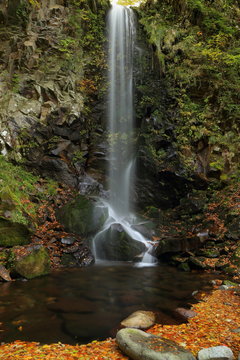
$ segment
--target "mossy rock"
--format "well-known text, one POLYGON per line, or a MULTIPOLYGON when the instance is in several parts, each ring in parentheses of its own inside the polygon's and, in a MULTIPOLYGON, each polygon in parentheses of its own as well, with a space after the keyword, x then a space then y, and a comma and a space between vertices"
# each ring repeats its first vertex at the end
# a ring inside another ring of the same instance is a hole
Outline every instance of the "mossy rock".
POLYGON ((157 247, 155 251, 155 254, 158 258, 167 253, 176 253, 192 251, 198 250, 201 244, 200 240, 197 236, 193 237, 175 236, 174 235, 170 237, 170 236, 160 240, 157 247))
POLYGON ((73 267, 78 266, 78 264, 76 258, 71 254, 63 254, 61 258, 61 265, 62 265, 66 267, 73 267))
POLYGON ((234 252, 231 258, 231 262, 235 265, 240 268, 240 244, 234 252))
POLYGON ((181 263, 180 265, 179 263, 178 269, 179 269, 185 272, 190 272, 191 271, 190 267, 188 263, 181 263))
POLYGON ((208 258, 216 258, 220 256, 220 253, 218 249, 203 249, 197 253, 200 254, 198 255, 208 258))
POLYGON ((224 273, 228 275, 233 276, 238 274, 238 270, 234 267, 230 266, 226 267, 223 269, 223 271, 224 273))
POLYGON ((194 268, 206 269, 206 266, 204 262, 205 259, 201 257, 197 257, 199 258, 192 256, 190 256, 189 261, 190 266, 194 268))
POLYGON ((230 287, 234 287, 240 285, 236 283, 228 280, 224 280, 223 283, 223 285, 226 285, 230 287))
POLYGON ((17 223, 14 223, 8 220, 1 218, 0 219, 0 246, 9 247, 20 245, 26 245, 30 243, 30 236, 31 234, 29 230, 25 225, 17 223))
POLYGON ((15 209, 16 205, 15 205, 13 200, 9 193, 5 191, 5 193, 2 189, 0 199, 0 215, 3 216, 4 216, 4 213, 8 211, 9 212, 10 212, 15 209))
POLYGON ((71 233, 75 233, 84 236, 95 233, 101 228, 105 221, 107 217, 107 210, 101 206, 97 206, 96 202, 93 201, 84 196, 79 195, 72 201, 68 203, 58 210, 56 214, 58 221, 64 226, 65 230, 71 233))
POLYGON ((215 268, 221 270, 222 270, 228 267, 228 263, 224 260, 219 259, 215 264, 215 268))
POLYGON ((40 276, 47 275, 50 271, 50 259, 48 251, 43 247, 33 247, 27 249, 26 252, 27 254, 22 256, 17 253, 19 248, 14 249, 12 250, 15 256, 15 259, 13 265, 13 269, 20 275, 28 279, 31 279, 40 276))
POLYGON ((106 259, 114 261, 136 261, 139 259, 141 259, 146 250, 146 246, 142 242, 132 239, 125 231, 120 224, 114 224, 104 232, 100 233, 95 239, 95 247, 97 247, 97 252, 102 259, 106 259))
POLYGON ((239 217, 235 217, 228 225, 227 223, 227 231, 226 235, 229 239, 238 240, 240 237, 240 224, 239 217))

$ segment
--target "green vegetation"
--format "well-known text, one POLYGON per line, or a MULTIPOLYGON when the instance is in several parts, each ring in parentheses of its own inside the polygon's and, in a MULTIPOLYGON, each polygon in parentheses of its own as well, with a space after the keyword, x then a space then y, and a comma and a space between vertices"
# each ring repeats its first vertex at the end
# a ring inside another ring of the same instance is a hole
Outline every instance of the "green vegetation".
MULTIPOLYGON (((175 145, 182 162, 187 169, 202 173, 205 176, 210 176, 211 172, 218 173, 222 180, 236 179, 239 169, 239 131, 240 103, 239 87, 240 59, 240 45, 238 20, 240 12, 239 3, 233 0, 218 0, 214 1, 200 0, 165 0, 159 1, 147 0, 139 10, 140 20, 157 57, 161 76, 166 83, 168 95, 172 98, 170 109, 173 115, 175 145)), ((153 114, 157 123, 161 123, 161 113, 157 108, 153 114)))
MULTIPOLYGON (((25 225, 17 223, 13 223, 5 219, 0 218, 0 246, 9 247, 29 244, 30 240, 30 236, 31 234, 25 225)), ((1 261, 1 255, 0 257, 0 263, 1 261)))
POLYGON ((127 6, 131 6, 138 5, 139 1, 137 0, 118 0, 118 4, 120 5, 127 6))
MULTIPOLYGON (((28 254, 19 258, 18 259, 13 261, 13 267, 16 272, 25 278, 30 279, 40 276, 46 275, 49 273, 50 269, 50 260, 48 252, 46 248, 42 247, 41 248, 33 250, 28 254)), ((17 252, 16 248, 12 250, 13 257, 14 256, 15 258, 15 252, 17 252)))
POLYGON ((40 178, 25 170, 20 166, 16 166, 9 162, 2 156, 0 156, 0 166, 1 170, 0 177, 0 216, 9 218, 11 221, 33 226, 36 222, 37 212, 42 201, 47 200, 48 198, 56 193, 57 185, 54 181, 48 179, 44 181, 40 179, 40 178))
MULTIPOLYGON (((70 1, 71 11, 69 18, 69 35, 75 39, 78 39, 81 48, 83 53, 84 75, 82 91, 84 87, 84 82, 92 81, 91 88, 92 92, 96 93, 98 86, 102 80, 102 73, 105 69, 106 65, 105 60, 104 46, 105 38, 105 15, 110 3, 106 0, 102 1, 93 1, 73 0, 70 1)), ((67 43, 71 43, 69 38, 67 43)), ((89 85, 88 87, 86 93, 89 91, 89 85)))

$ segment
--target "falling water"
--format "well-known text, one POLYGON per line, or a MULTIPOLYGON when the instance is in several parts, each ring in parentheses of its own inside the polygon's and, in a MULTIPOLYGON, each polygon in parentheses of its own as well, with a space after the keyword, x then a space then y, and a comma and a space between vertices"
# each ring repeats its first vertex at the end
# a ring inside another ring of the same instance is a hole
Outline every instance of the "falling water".
POLYGON ((108 218, 102 230, 96 236, 94 240, 93 251, 97 259, 104 259, 108 258, 103 247, 103 243, 114 225, 119 227, 131 238, 145 245, 145 253, 143 261, 150 263, 152 259, 147 250, 150 246, 148 240, 133 227, 136 221, 130 201, 134 183, 134 125, 133 70, 133 58, 136 33, 135 18, 133 10, 128 7, 117 5, 114 3, 109 13, 108 22, 109 43, 108 58, 108 77, 109 81, 108 104, 109 144, 110 144, 109 157, 109 183, 110 197, 109 202, 98 205, 108 208, 108 218))
POLYGON ((134 13, 130 8, 114 5, 111 10, 109 16, 109 82, 110 86, 109 91, 109 110, 108 117, 109 121, 110 159, 110 202, 111 206, 119 217, 130 217, 130 186, 132 185, 133 177, 132 171, 133 161, 132 157, 133 153, 133 123, 134 119, 133 102, 133 54, 135 38, 135 34, 134 13))

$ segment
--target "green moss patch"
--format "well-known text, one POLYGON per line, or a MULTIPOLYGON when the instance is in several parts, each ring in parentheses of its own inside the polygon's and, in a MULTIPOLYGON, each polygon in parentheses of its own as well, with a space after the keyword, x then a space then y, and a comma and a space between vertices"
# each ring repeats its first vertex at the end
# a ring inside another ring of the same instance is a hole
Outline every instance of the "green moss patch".
POLYGON ((3 156, 0 156, 0 166, 1 170, 0 175, 0 217, 9 218, 11 221, 28 225, 34 225, 36 221, 37 212, 42 201, 46 200, 51 196, 55 194, 57 188, 57 184, 51 180, 43 180, 24 169, 23 167, 14 165, 6 160, 3 156))
POLYGON ((25 254, 22 256, 16 255, 15 257, 14 266, 14 270, 19 274, 24 277, 28 279, 32 279, 32 278, 48 274, 50 270, 50 258, 48 252, 44 247, 40 247, 40 248, 33 249, 29 249, 29 253, 25 254))
POLYGON ((0 246, 9 247, 19 245, 25 245, 29 243, 30 241, 30 233, 28 229, 25 225, 17 223, 13 223, 7 220, 3 219, 0 218, 0 246))

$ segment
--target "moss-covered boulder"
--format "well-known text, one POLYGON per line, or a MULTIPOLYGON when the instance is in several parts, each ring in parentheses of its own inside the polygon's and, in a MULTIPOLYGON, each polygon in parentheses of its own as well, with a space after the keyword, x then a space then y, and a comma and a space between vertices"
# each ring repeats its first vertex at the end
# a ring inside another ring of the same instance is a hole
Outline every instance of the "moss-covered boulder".
POLYGON ((81 235, 87 235, 96 233, 101 227, 104 223, 106 219, 107 215, 107 210, 101 206, 97 206, 96 202, 93 201, 84 196, 79 195, 72 201, 68 203, 58 210, 56 214, 58 221, 64 226, 65 230, 71 233, 75 233, 81 235))
POLYGON ((28 279, 31 279, 39 276, 46 275, 50 272, 50 258, 47 249, 43 247, 35 246, 30 247, 26 248, 21 247, 17 247, 12 249, 13 257, 14 258, 12 268, 16 272, 20 275, 28 279))
POLYGON ((27 227, 25 225, 17 223, 12 222, 8 220, 1 218, 0 219, 0 246, 9 247, 20 245, 24 245, 29 244, 30 240, 30 236, 31 234, 27 227))

